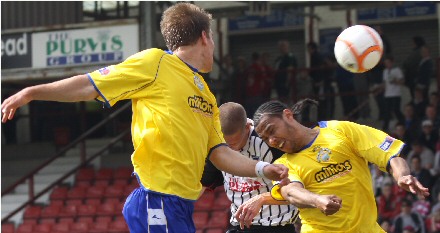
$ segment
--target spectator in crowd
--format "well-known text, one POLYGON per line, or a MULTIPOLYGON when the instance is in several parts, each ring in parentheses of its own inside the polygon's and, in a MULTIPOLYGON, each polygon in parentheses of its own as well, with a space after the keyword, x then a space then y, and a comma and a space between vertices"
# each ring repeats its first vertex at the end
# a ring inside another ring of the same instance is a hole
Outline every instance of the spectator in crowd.
POLYGON ((427 100, 429 91, 431 78, 433 74, 434 68, 434 63, 430 56, 430 52, 428 47, 427 46, 423 46, 420 50, 421 54, 421 59, 420 63, 418 67, 418 73, 415 84, 417 89, 418 87, 422 92, 425 98, 427 100))
POLYGON ((403 67, 405 80, 405 85, 409 88, 412 98, 414 98, 415 80, 417 79, 419 66, 422 59, 421 52, 421 48, 426 45, 425 44, 425 40, 423 37, 419 36, 414 36, 412 39, 412 50, 408 55, 404 61, 403 63, 403 67))
POLYGON ((421 123, 421 118, 420 118, 415 110, 415 106, 414 106, 413 102, 410 102, 405 105, 403 110, 404 120, 403 122, 405 126, 406 130, 412 137, 410 138, 415 139, 416 139, 420 133, 421 131, 420 127, 421 123))
POLYGON ((273 85, 274 79, 274 72, 275 72, 273 68, 270 64, 270 55, 268 52, 264 52, 263 54, 262 52, 261 59, 262 65, 264 66, 267 77, 265 80, 264 87, 264 97, 267 101, 268 100, 271 98, 271 93, 273 85))
POLYGON ((440 128, 440 118, 437 112, 437 110, 435 106, 429 105, 425 107, 425 116, 424 120, 432 120, 430 121, 434 124, 433 125, 434 130, 439 130, 440 128))
POLYGON ((430 233, 440 233, 440 209, 437 209, 434 211, 427 217, 426 222, 427 231, 430 233))
POLYGON ((391 135, 392 136, 395 138, 400 140, 406 143, 406 146, 402 149, 401 153, 401 157, 406 158, 411 150, 411 145, 413 141, 413 136, 410 132, 406 130, 404 123, 398 122, 397 122, 395 126, 394 131, 391 135))
POLYGON ((318 119, 323 120, 327 120, 333 118, 334 104, 334 91, 332 86, 331 73, 332 72, 330 68, 332 63, 331 60, 325 57, 320 53, 318 49, 318 45, 314 42, 309 42, 307 45, 308 52, 310 56, 310 70, 309 74, 312 80, 313 87, 315 96, 319 103, 318 114, 318 119))
POLYGON ((288 103, 290 89, 292 81, 294 81, 297 67, 297 62, 296 58, 293 54, 290 49, 290 44, 288 40, 280 40, 278 43, 278 47, 280 52, 280 56, 276 59, 275 64, 275 77, 274 84, 277 95, 279 100, 285 103, 288 103))
POLYGON ((423 186, 429 188, 427 189, 431 189, 433 185, 434 180, 429 171, 429 170, 422 166, 422 161, 420 156, 418 155, 412 155, 410 159, 410 165, 411 175, 412 175, 418 179, 423 186))
POLYGON ((429 105, 429 100, 424 97, 423 92, 420 88, 415 88, 414 91, 414 96, 411 100, 411 103, 413 103, 415 110, 417 119, 423 119, 425 116, 426 107, 429 105))
POLYGON ((383 54, 379 63, 368 72, 366 74, 369 84, 370 89, 373 93, 375 101, 377 105, 379 113, 378 120, 384 120, 385 105, 384 104, 384 94, 382 85, 383 81, 383 71, 385 67, 384 64, 384 58, 391 56, 391 45, 388 39, 384 33, 381 26, 377 24, 374 28, 378 33, 382 39, 383 45, 383 54))
POLYGON ((378 215, 379 219, 384 220, 388 220, 390 221, 394 219, 400 212, 400 207, 401 199, 393 193, 394 189, 393 186, 396 185, 391 179, 391 182, 387 182, 382 185, 381 190, 381 195, 380 195, 376 198, 378 206, 378 215))
POLYGON ((379 223, 381 227, 385 232, 389 233, 393 232, 392 230, 393 226, 392 225, 392 221, 387 219, 379 219, 379 223))
POLYGON ((420 157, 421 161, 421 166, 426 169, 428 169, 428 170, 432 168, 434 163, 434 153, 427 147, 423 144, 421 143, 419 139, 417 139, 412 143, 411 148, 412 148, 408 155, 407 160, 408 164, 410 164, 413 157, 416 156, 420 157))
POLYGON ((404 83, 404 79, 403 74, 400 68, 394 65, 394 57, 388 57, 384 59, 385 68, 383 74, 384 87, 385 107, 383 129, 384 131, 388 131, 389 123, 391 116, 393 112, 398 121, 403 121, 404 117, 400 109, 401 107, 401 96, 402 94, 401 87, 404 83))
POLYGON ((412 202, 406 199, 402 201, 401 206, 401 211, 399 215, 395 218, 393 223, 394 227, 394 233, 403 233, 404 231, 409 229, 408 226, 412 227, 415 231, 413 232, 426 233, 424 221, 422 217, 416 212, 412 211, 412 202))
POLYGON ((223 58, 221 62, 221 66, 219 78, 219 81, 223 84, 222 89, 222 94, 220 100, 221 103, 231 101, 232 97, 232 93, 234 84, 234 77, 235 69, 231 55, 227 54, 223 58))
POLYGON ((252 64, 248 67, 246 86, 246 94, 245 107, 246 111, 249 115, 253 115, 255 111, 263 102, 268 101, 265 94, 265 85, 267 81, 270 77, 268 72, 262 62, 261 55, 255 51, 252 55, 252 64))
POLYGON ((434 199, 434 195, 430 195, 432 196, 432 199, 430 200, 433 204, 431 209, 431 213, 430 213, 431 215, 435 213, 438 210, 440 210, 440 193, 439 193, 435 196, 436 198, 434 199))
POLYGON ((430 93, 429 97, 428 104, 434 106, 436 108, 436 112, 439 112, 440 108, 440 103, 438 93, 437 91, 434 91, 430 93))
POLYGON ((425 146, 429 148, 432 152, 436 151, 436 144, 438 141, 439 137, 438 130, 434 130, 433 123, 432 121, 427 119, 428 120, 424 120, 421 125, 422 127, 422 131, 419 137, 419 141, 425 146))
POLYGON ((424 220, 430 213, 431 209, 431 204, 429 200, 421 197, 417 197, 417 199, 413 202, 412 211, 416 212, 421 215, 424 220))
POLYGON ((246 99, 246 79, 248 74, 247 67, 248 67, 246 59, 242 56, 238 56, 236 60, 235 73, 234 71, 233 78, 233 84, 231 92, 232 92, 232 101, 244 104, 246 99))
POLYGON ((346 70, 339 65, 336 65, 335 78, 338 88, 343 110, 344 116, 347 120, 353 121, 357 119, 359 114, 356 112, 351 115, 350 114, 358 105, 357 100, 353 94, 354 89, 355 91, 354 78, 354 74, 346 70))

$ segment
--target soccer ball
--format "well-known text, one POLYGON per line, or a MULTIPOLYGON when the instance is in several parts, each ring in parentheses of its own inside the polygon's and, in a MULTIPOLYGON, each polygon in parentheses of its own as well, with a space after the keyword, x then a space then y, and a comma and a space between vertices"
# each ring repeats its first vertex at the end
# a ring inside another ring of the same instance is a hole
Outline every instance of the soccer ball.
POLYGON ((347 70, 354 73, 362 73, 371 69, 377 65, 380 60, 383 53, 383 43, 379 34, 372 28, 365 25, 354 25, 342 31, 336 40, 334 50, 335 57, 339 65, 340 65, 347 70))

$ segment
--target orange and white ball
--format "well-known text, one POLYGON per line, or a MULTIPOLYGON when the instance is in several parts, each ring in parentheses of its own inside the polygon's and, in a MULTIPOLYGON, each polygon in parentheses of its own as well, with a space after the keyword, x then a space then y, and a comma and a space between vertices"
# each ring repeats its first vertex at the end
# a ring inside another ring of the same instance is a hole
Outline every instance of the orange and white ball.
POLYGON ((355 73, 363 73, 375 67, 379 62, 383 53, 383 43, 379 34, 371 27, 364 25, 354 25, 342 31, 335 42, 334 53, 338 64, 348 71, 355 73))

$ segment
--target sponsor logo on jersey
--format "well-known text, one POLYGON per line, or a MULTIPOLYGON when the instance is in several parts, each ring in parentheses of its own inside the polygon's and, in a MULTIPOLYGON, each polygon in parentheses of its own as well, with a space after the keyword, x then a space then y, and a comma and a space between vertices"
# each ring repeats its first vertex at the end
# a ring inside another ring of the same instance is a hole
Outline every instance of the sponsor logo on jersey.
POLYGON ((98 70, 101 75, 104 76, 109 74, 110 73, 110 69, 107 67, 103 67, 105 68, 102 68, 98 70))
POLYGON ((207 101, 202 98, 204 97, 193 95, 195 96, 192 96, 188 97, 188 104, 192 109, 195 112, 199 112, 205 114, 209 116, 212 116, 213 112, 213 105, 211 104, 207 101))
POLYGON ((350 160, 347 160, 343 162, 338 164, 331 164, 325 167, 321 167, 323 168, 315 174, 315 180, 319 183, 323 182, 323 183, 331 181, 339 177, 343 176, 347 174, 351 171, 352 167, 350 160))
POLYGON ((198 87, 200 91, 203 91, 204 87, 203 83, 197 75, 194 75, 194 84, 198 87))
POLYGON ((231 191, 240 192, 250 192, 254 190, 257 190, 264 186, 263 184, 258 181, 254 179, 249 178, 245 178, 243 181, 243 178, 235 177, 230 177, 229 180, 229 188, 231 191))
POLYGON ((383 150, 384 151, 388 151, 395 139, 389 136, 387 136, 384 141, 385 142, 382 142, 379 146, 379 148, 383 150))

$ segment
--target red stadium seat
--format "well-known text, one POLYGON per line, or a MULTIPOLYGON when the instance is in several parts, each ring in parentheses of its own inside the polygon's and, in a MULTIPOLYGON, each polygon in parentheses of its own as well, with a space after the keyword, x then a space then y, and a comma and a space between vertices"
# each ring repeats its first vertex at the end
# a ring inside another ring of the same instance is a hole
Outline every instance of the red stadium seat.
POLYGON ((32 205, 27 207, 23 215, 23 218, 24 220, 29 219, 38 219, 40 217, 42 209, 42 206, 38 205, 32 205))
POLYGON ((70 225, 69 226, 75 222, 75 218, 77 217, 73 218, 75 217, 62 217, 64 218, 59 218, 58 221, 58 223, 66 224, 70 225))
POLYGON ((97 207, 96 215, 99 216, 111 216, 119 214, 119 213, 116 212, 115 204, 111 203, 103 203, 97 207))
POLYGON ((68 199, 65 201, 65 205, 77 205, 75 206, 81 205, 83 204, 83 200, 81 199, 68 199))
POLYGON ((109 223, 113 221, 113 216, 99 216, 99 215, 95 217, 95 222, 97 223, 104 222, 109 223))
POLYGON ((212 207, 213 206, 215 197, 213 192, 204 192, 201 197, 195 202, 194 207, 195 211, 199 211, 210 210, 212 207))
POLYGON ((51 204, 49 205, 44 207, 41 212, 41 218, 57 218, 59 215, 59 211, 60 213, 61 206, 57 205, 53 205, 51 204))
MULTIPOLYGON (((40 218, 39 221, 41 223, 48 224, 46 223, 53 224, 57 223, 57 219, 56 217, 52 217, 50 218, 40 218)), ((37 223, 38 222, 35 222, 35 226, 37 223)))
POLYGON ((96 223, 92 224, 89 230, 89 233, 105 233, 109 232, 108 227, 110 222, 94 222, 96 223))
POLYGON ((127 186, 129 184, 129 180, 126 178, 117 178, 119 179, 114 179, 113 181, 113 185, 127 186))
POLYGON ((101 204, 101 199, 99 198, 88 198, 84 200, 85 204, 90 205, 92 205, 97 206, 101 204))
POLYGON ((75 180, 78 181, 91 181, 95 179, 95 172, 94 168, 90 167, 87 167, 79 169, 77 173, 76 174, 75 180))
POLYGON ((22 223, 24 224, 19 225, 17 229, 16 228, 16 233, 33 233, 33 231, 34 225, 32 224, 26 224, 22 223))
POLYGON ((5 222, 7 223, 2 223, 1 228, 1 232, 4 233, 15 233, 15 227, 14 223, 10 222, 5 222))
POLYGON ((67 205, 62 207, 59 213, 59 217, 62 218, 66 217, 69 218, 75 218, 77 215, 77 205, 67 205))
POLYGON ((89 224, 90 227, 94 222, 95 221, 93 216, 87 216, 85 217, 77 217, 76 222, 84 222, 89 224))
POLYGON ((204 232, 207 233, 224 233, 226 231, 225 228, 211 228, 213 229, 208 229, 204 232))
POLYGON ((104 197, 109 198, 107 197, 118 198, 122 198, 123 196, 124 189, 121 189, 121 187, 115 186, 112 185, 107 187, 104 193, 104 197))
POLYGON ((77 216, 94 216, 96 212, 96 206, 92 205, 80 205, 78 206, 77 207, 77 216))
POLYGON ((33 229, 33 233, 47 233, 51 232, 51 231, 53 224, 51 223, 49 223, 45 222, 47 223, 41 223, 37 225, 35 225, 33 229))
POLYGON ((113 173, 114 173, 113 169, 109 168, 101 168, 96 172, 95 176, 95 180, 109 180, 113 179, 113 173))
POLYGON ((88 198, 100 198, 104 196, 104 194, 105 188, 103 187, 91 186, 87 189, 85 197, 88 198))
POLYGON ((121 202, 120 198, 114 197, 108 197, 110 198, 105 198, 103 202, 104 203, 112 203, 116 205, 117 204, 121 203, 122 201, 121 202))
POLYGON ((127 225, 125 221, 115 220, 109 224, 108 232, 117 233, 129 233, 129 230, 127 225))
POLYGON ((210 228, 226 228, 224 227, 228 226, 229 218, 229 213, 224 210, 220 211, 215 211, 211 212, 211 215, 209 219, 208 224, 210 228))
POLYGON ((214 210, 220 210, 229 209, 231 205, 231 201, 228 198, 225 192, 221 193, 219 193, 217 197, 215 199, 214 204, 212 208, 214 210))
POLYGON ((194 212, 193 217, 193 219, 196 229, 201 229, 207 227, 208 219, 209 215, 208 212, 204 211, 205 212, 194 212))
POLYGON ((67 196, 68 199, 84 199, 86 194, 87 187, 83 186, 76 186, 74 187, 73 187, 68 191, 67 196))
POLYGON ((63 200, 67 198, 68 188, 69 187, 63 186, 58 186, 53 189, 49 197, 51 201, 52 200, 63 200))
POLYGON ((85 222, 75 222, 71 224, 70 229, 70 233, 83 233, 88 232, 89 228, 89 223, 85 222))
POLYGON ((66 233, 70 231, 70 223, 57 223, 52 226, 52 231, 50 232, 55 233, 66 233))
POLYGON ((105 187, 109 186, 111 181, 112 180, 95 180, 93 186, 96 187, 100 187, 105 189, 105 187))
POLYGON ((113 176, 114 179, 122 179, 127 178, 125 179, 130 179, 131 176, 133 172, 133 169, 130 167, 120 167, 116 169, 113 176))

